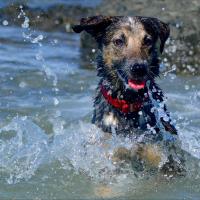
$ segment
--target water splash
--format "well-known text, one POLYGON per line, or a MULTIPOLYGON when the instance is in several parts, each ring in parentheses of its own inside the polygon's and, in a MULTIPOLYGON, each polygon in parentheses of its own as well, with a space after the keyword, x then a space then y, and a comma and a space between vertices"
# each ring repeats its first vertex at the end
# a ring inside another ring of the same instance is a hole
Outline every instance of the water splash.
MULTIPOLYGON (((158 122, 160 122, 160 119, 162 119, 167 122, 171 121, 170 120, 170 119, 165 110, 164 111, 165 102, 166 104, 165 100, 166 102, 165 98, 164 101, 160 102, 159 102, 155 99, 153 97, 153 92, 157 92, 157 90, 154 86, 151 90, 150 85, 150 81, 147 81, 148 93, 148 95, 151 101, 154 106, 151 110, 151 112, 155 114, 156 120, 158 122)), ((160 123, 157 123, 157 127, 158 126, 160 130, 165 130, 164 126, 160 123)))
POLYGON ((47 136, 39 127, 29 120, 25 118, 15 118, 6 126, 0 129, 0 167, 2 171, 6 171, 9 175, 6 180, 10 184, 16 183, 23 179, 27 180, 33 176, 35 172, 38 168, 44 161, 48 152, 47 141, 47 136), (11 134, 10 138, 7 137, 11 134))
POLYGON ((42 129, 26 117, 22 118, 15 118, 6 126, 0 129, 0 168, 9 175, 6 178, 7 183, 12 184, 16 183, 22 180, 26 180, 30 179, 41 165, 55 161, 59 161, 64 170, 69 170, 73 169, 76 173, 83 173, 90 177, 95 179, 111 181, 110 177, 116 169, 111 160, 111 158, 113 151, 116 147, 123 146, 128 148, 132 146, 132 141, 126 138, 112 137, 104 142, 104 133, 94 125, 81 122, 77 125, 72 125, 66 129, 62 129, 53 136, 49 138, 42 129))
MULTIPOLYGON (((95 182, 105 182, 112 185, 116 183, 116 186, 124 190, 124 185, 126 184, 135 188, 136 188, 141 177, 136 178, 131 168, 129 168, 124 171, 116 173, 117 167, 112 161, 113 150, 119 147, 131 148, 134 142, 129 138, 120 137, 114 135, 105 139, 105 134, 94 125, 84 122, 74 123, 64 129, 66 123, 62 120, 52 121, 54 128, 54 136, 49 136, 37 125, 27 117, 19 117, 14 119, 9 123, 0 129, 0 168, 7 183, 10 184, 14 184, 31 179, 35 176, 38 170, 47 165, 51 168, 55 162, 58 162, 61 168, 65 171, 66 175, 70 173, 83 174, 95 182)), ((183 142, 188 143, 188 139, 191 139, 190 145, 185 148, 191 153, 200 158, 200 147, 195 137, 188 137, 189 134, 181 134, 183 142)), ((43 176, 48 178, 48 174, 43 176)))
POLYGON ((30 19, 27 17, 22 5, 20 5, 20 12, 18 16, 19 20, 21 18, 24 20, 21 26, 23 29, 22 35, 24 39, 24 41, 29 42, 33 44, 39 45, 38 46, 39 49, 35 56, 36 60, 41 61, 42 68, 46 75, 47 79, 49 79, 53 78, 53 88, 54 86, 56 90, 58 80, 57 76, 47 65, 45 61, 44 54, 43 56, 43 52, 41 49, 42 45, 43 46, 42 42, 45 38, 43 34, 35 35, 35 31, 30 29, 30 19))

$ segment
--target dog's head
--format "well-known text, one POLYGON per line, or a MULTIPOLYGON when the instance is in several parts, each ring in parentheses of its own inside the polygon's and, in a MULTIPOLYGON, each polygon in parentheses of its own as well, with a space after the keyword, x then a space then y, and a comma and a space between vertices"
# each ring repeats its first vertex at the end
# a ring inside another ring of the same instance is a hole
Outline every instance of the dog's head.
POLYGON ((92 35, 96 40, 98 44, 100 52, 98 59, 99 64, 98 69, 101 74, 114 84, 119 84, 122 86, 127 86, 132 89, 139 89, 143 87, 145 82, 149 79, 154 79, 159 73, 159 56, 163 51, 165 43, 170 34, 169 26, 165 23, 155 18, 137 16, 135 17, 129 17, 115 16, 111 17, 99 16, 90 17, 81 19, 80 24, 73 26, 73 30, 78 33, 85 31, 92 35))

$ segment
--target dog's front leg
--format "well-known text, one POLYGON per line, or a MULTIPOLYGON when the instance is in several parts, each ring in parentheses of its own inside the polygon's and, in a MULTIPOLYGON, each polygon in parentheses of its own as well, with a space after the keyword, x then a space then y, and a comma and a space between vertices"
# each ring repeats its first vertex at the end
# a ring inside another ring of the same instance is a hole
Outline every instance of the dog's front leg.
POLYGON ((115 150, 112 157, 112 161, 119 164, 124 163, 132 163, 132 166, 138 171, 139 171, 143 170, 146 165, 149 168, 158 168, 160 163, 161 163, 162 157, 162 153, 160 149, 157 145, 149 144, 140 144, 135 146, 130 149, 128 149, 124 147, 120 147, 115 150))
MULTIPOLYGON (((135 158, 139 160, 146 166, 153 168, 158 168, 160 163, 161 163, 162 157, 161 149, 155 144, 141 144, 136 147, 138 148, 134 148, 133 152, 132 150, 132 158, 135 158)), ((134 163, 134 160, 133 161, 134 163)))

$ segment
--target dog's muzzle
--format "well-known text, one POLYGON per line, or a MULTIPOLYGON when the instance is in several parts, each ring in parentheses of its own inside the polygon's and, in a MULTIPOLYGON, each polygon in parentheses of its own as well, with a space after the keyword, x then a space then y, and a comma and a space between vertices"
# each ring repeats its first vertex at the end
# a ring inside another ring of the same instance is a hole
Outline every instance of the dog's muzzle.
POLYGON ((146 79, 148 72, 148 65, 145 63, 136 63, 132 64, 126 65, 126 74, 123 69, 118 69, 118 74, 119 78, 123 81, 126 86, 126 88, 132 89, 136 91, 137 91, 144 88, 146 83, 146 79))

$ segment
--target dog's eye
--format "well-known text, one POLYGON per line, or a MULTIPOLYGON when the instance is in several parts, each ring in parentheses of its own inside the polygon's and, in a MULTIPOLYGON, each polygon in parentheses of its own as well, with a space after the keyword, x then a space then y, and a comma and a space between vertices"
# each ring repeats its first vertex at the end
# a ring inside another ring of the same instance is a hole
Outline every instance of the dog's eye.
POLYGON ((114 45, 118 47, 122 47, 124 44, 124 39, 120 38, 115 39, 113 41, 114 45))
POLYGON ((152 38, 149 36, 145 36, 144 39, 144 45, 149 46, 151 46, 153 42, 152 38))

